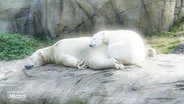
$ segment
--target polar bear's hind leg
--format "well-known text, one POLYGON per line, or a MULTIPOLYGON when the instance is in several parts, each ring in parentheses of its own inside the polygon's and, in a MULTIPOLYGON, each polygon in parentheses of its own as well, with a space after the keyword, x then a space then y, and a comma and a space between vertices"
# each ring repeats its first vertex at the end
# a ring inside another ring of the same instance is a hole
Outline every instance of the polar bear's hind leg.
POLYGON ((96 69, 105 69, 110 68, 119 69, 123 69, 124 67, 124 65, 120 63, 113 58, 104 58, 100 57, 102 58, 94 59, 89 61, 89 68, 96 69))
POLYGON ((87 64, 83 61, 81 61, 74 57, 70 55, 66 54, 62 55, 59 61, 60 62, 62 62, 60 63, 66 66, 73 67, 80 69, 86 69, 87 68, 87 64))
POLYGON ((113 62, 116 70, 117 68, 119 70, 120 69, 124 69, 124 65, 116 60, 116 59, 113 58, 113 62))

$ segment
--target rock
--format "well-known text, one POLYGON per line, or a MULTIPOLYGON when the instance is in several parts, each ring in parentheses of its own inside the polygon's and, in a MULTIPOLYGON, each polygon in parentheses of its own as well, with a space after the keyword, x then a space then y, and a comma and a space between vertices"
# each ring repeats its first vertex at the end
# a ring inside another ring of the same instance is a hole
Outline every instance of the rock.
MULTIPOLYGON (((0 1, 0 33, 15 33, 26 34, 30 34, 39 36, 39 34, 43 34, 41 23, 41 19, 40 19, 39 15, 36 10, 31 9, 30 7, 34 8, 35 6, 32 5, 32 2, 34 2, 34 0, 17 0, 16 2, 12 0, 8 0, 6 1, 0 1)), ((37 6, 39 3, 40 2, 37 2, 37 6)))
POLYGON ((184 7, 181 7, 181 12, 180 10, 181 13, 179 14, 184 15, 184 7))
POLYGON ((176 0, 176 7, 181 7, 182 1, 180 0, 176 0))
POLYGON ((182 2, 181 6, 184 7, 184 0, 181 0, 182 2))
POLYGON ((128 66, 123 70, 116 70, 112 69, 102 70, 90 70, 92 69, 80 70, 54 65, 47 65, 30 70, 19 70, 15 72, 10 73, 0 80, 0 100, 1 104, 38 104, 102 104, 183 104, 184 100, 184 61, 184 55, 167 54, 169 55, 157 55, 153 58, 149 58, 144 61, 140 67, 128 66))
POLYGON ((179 15, 181 19, 184 15, 184 7, 182 7, 180 11, 180 15, 179 15))
POLYGON ((18 71, 18 70, 22 70, 23 69, 27 59, 26 57, 25 59, 19 60, 5 61, 1 61, 0 59, 0 79, 5 76, 6 76, 6 74, 18 71))
POLYGON ((109 29, 120 29, 125 28, 136 30, 141 33, 147 34, 152 33, 158 31, 168 31, 171 26, 172 26, 174 19, 175 0, 151 0, 153 1, 147 0, 135 0, 131 1, 125 0, 97 0, 93 1, 87 0, 43 0, 17 0, 16 2, 12 0, 0 0, 0 33, 7 32, 13 33, 30 34, 41 37, 48 36, 52 38, 59 36, 63 38, 68 37, 72 37, 81 36, 81 34, 90 35, 100 30, 109 29))
POLYGON ((180 9, 182 8, 176 8, 175 11, 176 12, 173 14, 178 15, 180 14, 180 9))
POLYGON ((184 43, 181 43, 177 45, 173 52, 173 53, 178 54, 184 54, 184 43))
POLYGON ((174 18, 175 21, 178 21, 179 20, 179 16, 177 15, 175 15, 174 18))
POLYGON ((155 49, 150 47, 147 47, 146 50, 146 57, 155 57, 157 53, 155 49))

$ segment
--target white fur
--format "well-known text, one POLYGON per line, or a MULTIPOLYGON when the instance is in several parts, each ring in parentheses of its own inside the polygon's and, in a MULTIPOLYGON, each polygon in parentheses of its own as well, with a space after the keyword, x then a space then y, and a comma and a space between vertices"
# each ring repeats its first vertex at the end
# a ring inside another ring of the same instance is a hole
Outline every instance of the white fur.
POLYGON ((146 55, 145 48, 142 38, 136 32, 128 30, 115 30, 113 31, 102 31, 95 34, 94 35, 90 43, 90 47, 95 48, 102 44, 106 44, 108 47, 108 55, 113 58, 117 60, 119 63, 126 64, 138 64, 140 63, 144 60, 146 55))
POLYGON ((114 68, 119 69, 121 66, 117 61, 112 58, 109 57, 107 51, 107 46, 105 45, 101 45, 98 47, 94 49, 90 48, 89 46, 91 38, 92 37, 80 37, 82 38, 64 39, 59 41, 53 45, 52 46, 37 50, 36 52, 31 55, 29 59, 27 64, 25 66, 26 68, 31 69, 32 67, 36 67, 41 66, 45 64, 52 63, 63 65, 71 67, 74 67, 79 69, 83 69, 87 66, 90 68, 95 69, 99 69, 114 68))

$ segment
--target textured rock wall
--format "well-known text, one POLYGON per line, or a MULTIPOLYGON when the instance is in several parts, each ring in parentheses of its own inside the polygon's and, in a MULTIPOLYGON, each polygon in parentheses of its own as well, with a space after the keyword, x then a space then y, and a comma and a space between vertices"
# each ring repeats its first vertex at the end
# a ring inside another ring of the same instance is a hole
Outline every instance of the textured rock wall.
MULTIPOLYGON (((29 10, 28 6, 30 2, 23 0, 16 0, 16 2, 13 0, 4 0, 6 1, 2 0, 4 1, 0 1, 0 33, 9 32, 20 32, 19 30, 21 27, 21 25, 17 24, 16 22, 20 22, 21 21, 23 17, 25 17, 28 10, 29 10)), ((24 26, 23 24, 22 27, 23 26, 24 26)))
POLYGON ((184 16, 184 0, 176 0, 176 4, 175 8, 174 19, 176 21, 180 18, 184 16))
POLYGON ((174 18, 174 13, 176 13, 175 8, 176 0, 94 0, 34 0, 17 0, 16 2, 12 0, 5 0, 7 1, 2 0, 0 3, 0 33, 7 32, 13 33, 30 34, 34 35, 39 36, 47 35, 53 38, 59 36, 68 37, 72 37, 81 36, 78 34, 86 34, 84 35, 92 34, 100 30, 107 29, 120 29, 125 28, 132 29, 145 34, 149 34, 158 31, 168 31, 171 26, 172 26, 174 18))
POLYGON ((0 2, 0 33, 13 33, 28 34, 40 36, 38 35, 42 34, 43 36, 43 30, 41 24, 41 22, 40 13, 37 12, 37 8, 36 8, 39 4, 41 2, 35 1, 38 3, 34 4, 35 0, 15 0, 17 1, 11 0, 5 0, 1 1, 0 2))

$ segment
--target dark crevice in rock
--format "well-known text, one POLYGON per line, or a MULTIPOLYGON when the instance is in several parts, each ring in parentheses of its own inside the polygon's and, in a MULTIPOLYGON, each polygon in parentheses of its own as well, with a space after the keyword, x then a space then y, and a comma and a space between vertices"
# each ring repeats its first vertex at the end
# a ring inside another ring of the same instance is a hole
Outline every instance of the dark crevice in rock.
MULTIPOLYGON (((166 102, 168 103, 172 101, 177 99, 178 98, 166 97, 157 97, 155 98, 148 98, 147 97, 146 102, 157 101, 159 101, 163 103, 166 102)), ((146 104, 148 103, 143 103, 146 104)))
POLYGON ((48 34, 49 37, 52 38, 48 29, 48 23, 47 22, 48 18, 47 20, 48 14, 48 8, 47 3, 48 5, 48 0, 45 0, 44 5, 43 3, 44 7, 42 8, 44 8, 46 12, 45 13, 43 16, 45 17, 44 22, 44 26, 43 24, 44 28, 43 26, 44 34, 48 34))
POLYGON ((98 11, 91 15, 79 4, 81 3, 79 3, 75 0, 74 0, 77 4, 80 9, 86 14, 87 18, 88 19, 83 20, 82 22, 78 23, 79 24, 72 29, 68 29, 68 26, 66 26, 64 27, 62 32, 58 33, 60 34, 64 34, 67 33, 63 31, 66 30, 71 30, 66 32, 69 33, 71 33, 75 31, 87 22, 91 21, 90 22, 90 24, 91 24, 93 29, 94 29, 94 25, 95 25, 93 21, 93 19, 97 14, 98 16, 98 14, 101 10, 107 3, 105 4, 97 10, 98 11))
POLYGON ((83 78, 81 78, 73 85, 75 86, 82 81, 83 78))
MULTIPOLYGON (((71 33, 78 29, 79 28, 87 22, 90 21, 90 23, 96 14, 93 15, 87 19, 83 21, 76 26, 74 28, 67 32, 67 33, 71 33)), ((65 32, 61 32, 60 34, 64 33, 65 32)))
POLYGON ((91 17, 86 10, 75 0, 74 0, 80 9, 82 9, 82 10, 86 15, 87 17, 90 21, 93 26, 94 26, 93 20, 91 19, 92 15, 91 17))
MULTIPOLYGON (((92 21, 95 16, 98 15, 105 6, 110 3, 110 1, 106 3, 99 8, 98 9, 96 12, 95 14, 94 12, 94 14, 90 16, 87 12, 86 10, 85 12, 85 9, 80 6, 80 8, 82 8, 82 9, 86 14, 88 18, 80 23, 76 26, 74 26, 76 27, 72 29, 69 33, 70 33, 81 27, 82 25, 89 21, 91 22, 93 26, 94 26, 94 25, 93 21, 92 21)), ((76 0, 74 1, 78 2, 76 0)), ((79 3, 79 5, 80 5, 80 4, 79 3)))
POLYGON ((137 9, 139 7, 131 7, 133 8, 129 8, 125 10, 119 12, 117 15, 120 15, 128 11, 133 9, 137 9))
POLYGON ((6 18, 0 18, 0 21, 10 21, 10 17, 6 18))
POLYGON ((10 21, 12 28, 13 26, 13 32, 18 33, 18 29, 16 20, 13 16, 10 20, 11 22, 10 21))
POLYGON ((141 0, 143 7, 145 11, 146 15, 148 18, 149 24, 151 25, 149 25, 151 29, 152 27, 152 23, 151 18, 148 11, 145 3, 144 0, 141 0))
POLYGON ((115 7, 113 1, 114 3, 114 0, 110 0, 112 1, 110 2, 113 9, 114 14, 115 14, 117 21, 119 24, 123 24, 123 22, 120 15, 119 14, 117 8, 115 7))
MULTIPOLYGON (((165 15, 165 9, 166 1, 164 0, 163 2, 163 6, 161 10, 161 18, 160 22, 163 23, 163 20, 164 22, 167 17, 165 17, 164 13, 165 15)), ((163 26, 162 27, 162 23, 159 27, 160 28, 159 32, 161 30, 163 26)))

